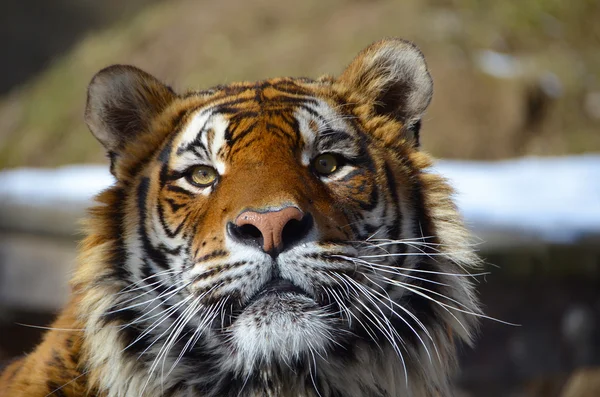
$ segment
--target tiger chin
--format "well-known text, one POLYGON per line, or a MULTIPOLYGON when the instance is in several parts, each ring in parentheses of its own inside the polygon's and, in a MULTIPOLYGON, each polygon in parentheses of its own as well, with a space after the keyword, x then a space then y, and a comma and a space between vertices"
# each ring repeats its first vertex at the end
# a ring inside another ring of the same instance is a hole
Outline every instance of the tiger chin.
POLYGON ((469 273, 479 265, 446 181, 431 169, 432 159, 418 148, 421 119, 432 98, 432 81, 422 54, 413 44, 399 39, 385 39, 365 48, 338 77, 306 78, 278 78, 256 82, 243 82, 179 94, 148 74, 132 66, 115 65, 100 71, 89 84, 85 119, 90 130, 106 149, 116 183, 96 197, 97 204, 90 210, 70 300, 34 352, 8 366, 0 379, 1 396, 144 396, 201 397, 232 396, 326 397, 451 396, 451 379, 456 363, 456 343, 470 343, 480 312, 469 273))

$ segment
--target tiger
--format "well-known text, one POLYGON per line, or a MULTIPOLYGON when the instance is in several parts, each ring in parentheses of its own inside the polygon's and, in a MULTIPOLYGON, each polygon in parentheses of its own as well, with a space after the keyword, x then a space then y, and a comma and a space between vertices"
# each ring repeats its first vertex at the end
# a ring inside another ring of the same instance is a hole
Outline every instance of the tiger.
POLYGON ((239 82, 180 94, 151 75, 133 66, 113 65, 98 72, 88 85, 85 123, 106 150, 115 184, 98 194, 83 226, 85 230, 67 304, 32 353, 10 364, 0 377, 1 396, 56 397, 90 396, 247 397, 333 397, 452 396, 458 345, 472 345, 482 313, 472 277, 482 264, 453 199, 453 188, 435 169, 433 159, 420 148, 420 124, 433 95, 433 82, 422 52, 412 42, 388 37, 363 49, 338 77, 302 78, 276 78, 255 82, 239 82))

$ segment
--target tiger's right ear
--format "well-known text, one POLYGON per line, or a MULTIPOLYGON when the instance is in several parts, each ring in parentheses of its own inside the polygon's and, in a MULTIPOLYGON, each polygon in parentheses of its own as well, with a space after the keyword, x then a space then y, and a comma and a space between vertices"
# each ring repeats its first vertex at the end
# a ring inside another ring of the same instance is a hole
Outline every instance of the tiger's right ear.
POLYGON ((421 119, 432 98, 433 84, 423 54, 415 45, 402 39, 388 38, 375 43, 363 50, 349 65, 338 80, 346 86, 366 97, 374 114, 388 116, 403 123, 402 136, 413 143, 415 147, 419 147, 419 131, 421 119))
POLYGON ((92 133, 103 145, 107 150, 112 162, 118 156, 125 143, 133 139, 138 135, 149 130, 155 117, 165 109, 176 97, 174 91, 149 74, 133 66, 121 65, 115 65, 103 69, 94 76, 89 84, 85 114, 85 121, 92 133))

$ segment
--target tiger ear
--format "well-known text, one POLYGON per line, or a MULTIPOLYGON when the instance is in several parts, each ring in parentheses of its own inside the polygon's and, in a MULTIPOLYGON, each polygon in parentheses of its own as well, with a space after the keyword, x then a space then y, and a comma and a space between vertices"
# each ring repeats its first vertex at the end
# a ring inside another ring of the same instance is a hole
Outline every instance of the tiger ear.
POLYGON ((118 155, 125 143, 135 138, 138 134, 148 131, 154 118, 161 112, 176 98, 176 94, 168 87, 149 74, 133 66, 121 65, 113 65, 102 70, 93 77, 88 88, 87 103, 85 113, 85 121, 92 133, 103 145, 107 150, 112 160, 118 155))
POLYGON ((419 140, 418 135, 421 119, 432 98, 433 84, 423 54, 413 43, 399 39, 386 39, 375 43, 365 49, 357 56, 340 76, 339 81, 353 90, 367 96, 369 102, 373 104, 372 111, 376 114, 389 116, 403 123, 403 133, 418 146, 419 140))

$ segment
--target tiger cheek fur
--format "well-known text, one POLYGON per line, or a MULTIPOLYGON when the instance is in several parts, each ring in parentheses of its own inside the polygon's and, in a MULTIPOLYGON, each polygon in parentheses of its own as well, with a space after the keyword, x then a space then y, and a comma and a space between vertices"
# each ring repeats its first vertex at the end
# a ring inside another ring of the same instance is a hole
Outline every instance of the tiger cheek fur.
POLYGON ((451 394, 449 379, 455 364, 455 341, 470 342, 480 312, 467 271, 480 265, 451 198, 452 190, 441 177, 430 171, 431 159, 419 149, 419 123, 432 97, 432 83, 422 55, 414 45, 395 38, 375 43, 360 53, 339 78, 324 77, 318 80, 281 78, 252 83, 240 83, 179 95, 153 77, 131 66, 113 66, 98 73, 90 83, 85 121, 108 152, 116 184, 98 196, 98 205, 91 210, 79 265, 72 282, 73 297, 54 327, 65 329, 71 343, 53 349, 59 330, 54 330, 34 352, 7 370, 1 378, 12 395, 44 396, 61 386, 61 395, 74 396, 84 389, 92 396, 322 396, 438 396, 451 394), (55 377, 56 371, 45 371, 50 353, 70 356, 69 380, 55 377), (27 373, 47 379, 30 382, 27 373))

